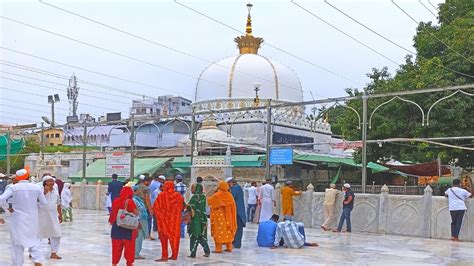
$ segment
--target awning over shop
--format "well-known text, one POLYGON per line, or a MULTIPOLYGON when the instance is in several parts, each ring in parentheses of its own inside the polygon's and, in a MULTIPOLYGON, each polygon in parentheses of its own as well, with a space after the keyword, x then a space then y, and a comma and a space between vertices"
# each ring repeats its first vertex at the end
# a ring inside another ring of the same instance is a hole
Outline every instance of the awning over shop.
POLYGON ((190 168, 171 168, 168 172, 167 174, 178 173, 185 174, 190 172, 190 168))
POLYGON ((369 162, 366 166, 372 170, 372 173, 376 173, 390 171, 390 169, 384 166, 377 164, 378 163, 369 162))
MULTIPOLYGON (((138 158, 134 160, 134 176, 138 176, 138 175, 146 173, 153 174, 167 162, 171 158, 138 158)), ((111 178, 106 178, 105 175, 106 170, 105 159, 99 159, 89 165, 86 169, 86 176, 87 180, 93 180, 95 181, 99 179, 105 181, 111 178)), ((78 180, 79 182, 82 177, 82 171, 79 172, 69 177, 75 181, 78 180)))
POLYGON ((358 167, 360 167, 360 165, 356 164, 352 158, 342 157, 337 157, 325 155, 315 154, 306 154, 302 155, 295 155, 293 159, 295 161, 304 161, 321 162, 330 163, 336 165, 343 164, 358 167))
MULTIPOLYGON (((235 167, 259 167, 263 166, 264 162, 264 155, 231 155, 231 164, 235 167)), ((191 157, 175 157, 171 164, 172 168, 191 168, 191 157)), ((225 156, 204 156, 206 158, 225 158, 225 156)))
MULTIPOLYGON (((411 175, 420 176, 438 176, 439 174, 439 166, 437 161, 432 161, 432 162, 416 164, 404 165, 393 165, 385 164, 383 165, 393 170, 397 171, 411 175)), ((441 175, 450 175, 451 173, 450 168, 445 166, 441 166, 441 175)))
MULTIPOLYGON (((341 165, 346 165, 354 167, 362 167, 362 165, 355 162, 353 158, 343 157, 337 157, 325 155, 317 154, 305 154, 303 155, 295 155, 293 159, 295 161, 319 162, 326 163, 330 167, 337 167, 341 165)), ((370 162, 367 164, 367 168, 371 169, 372 173, 376 173, 390 170, 390 169, 381 165, 374 163, 370 162)))

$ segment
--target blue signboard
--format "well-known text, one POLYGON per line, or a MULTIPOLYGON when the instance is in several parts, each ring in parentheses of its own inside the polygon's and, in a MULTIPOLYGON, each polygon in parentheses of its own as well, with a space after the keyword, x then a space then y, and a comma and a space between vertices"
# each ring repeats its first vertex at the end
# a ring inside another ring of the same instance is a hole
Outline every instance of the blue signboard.
POLYGON ((270 164, 275 165, 289 165, 293 164, 293 149, 290 147, 276 147, 270 149, 270 164))

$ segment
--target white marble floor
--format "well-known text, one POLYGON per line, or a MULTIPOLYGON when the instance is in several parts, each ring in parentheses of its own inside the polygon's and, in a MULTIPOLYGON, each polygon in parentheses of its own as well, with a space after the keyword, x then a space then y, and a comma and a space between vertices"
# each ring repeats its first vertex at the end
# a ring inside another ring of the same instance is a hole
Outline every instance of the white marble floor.
MULTIPOLYGON (((198 253, 198 259, 188 259, 189 240, 184 238, 181 242, 180 255, 176 264, 183 265, 259 265, 278 264, 301 265, 331 264, 344 265, 408 265, 431 264, 467 265, 474 265, 474 243, 465 242, 455 243, 445 240, 415 238, 411 237, 365 234, 338 234, 330 232, 324 232, 318 229, 306 229, 307 238, 308 242, 319 242, 320 248, 307 247, 298 250, 288 249, 278 249, 258 248, 255 241, 257 226, 252 224, 245 228, 243 247, 231 253, 219 254, 212 254, 210 258, 202 258, 202 249, 198 253)), ((59 261, 46 260, 44 265, 110 265, 111 253, 110 239, 107 218, 104 212, 85 210, 75 210, 75 222, 63 224, 63 237, 59 254, 64 258, 59 261)), ((153 260, 161 256, 161 246, 158 241, 145 240, 142 254, 147 260, 136 261, 135 265, 145 265, 158 264, 153 260)), ((10 265, 8 225, 0 225, 0 265, 10 265)), ((49 249, 45 242, 43 247, 45 254, 49 249)), ((25 252, 26 266, 30 263, 25 252)), ((210 240, 211 250, 214 244, 210 240)))

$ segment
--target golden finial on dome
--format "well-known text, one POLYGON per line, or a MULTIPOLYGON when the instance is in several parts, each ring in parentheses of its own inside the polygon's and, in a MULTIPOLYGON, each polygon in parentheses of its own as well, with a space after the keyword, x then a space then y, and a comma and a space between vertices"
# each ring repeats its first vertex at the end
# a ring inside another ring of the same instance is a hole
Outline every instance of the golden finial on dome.
POLYGON ((235 43, 236 42, 239 49, 240 54, 257 54, 261 44, 264 42, 263 38, 255 37, 252 34, 252 25, 251 14, 250 12, 253 5, 250 2, 247 4, 248 12, 246 27, 246 35, 244 36, 239 36, 234 39, 235 43))
POLYGON ((248 12, 246 28, 246 34, 248 35, 252 35, 252 23, 251 16, 250 12, 253 5, 249 2, 247 5, 248 12))

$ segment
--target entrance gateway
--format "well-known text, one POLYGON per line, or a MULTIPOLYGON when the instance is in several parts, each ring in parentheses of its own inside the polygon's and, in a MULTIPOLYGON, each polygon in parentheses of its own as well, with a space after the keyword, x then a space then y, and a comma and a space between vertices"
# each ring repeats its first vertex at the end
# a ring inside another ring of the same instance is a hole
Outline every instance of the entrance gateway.
POLYGON ((199 156, 196 149, 193 154, 193 159, 191 169, 191 183, 195 183, 198 176, 203 177, 203 185, 206 195, 208 195, 215 191, 217 187, 217 180, 224 180, 228 177, 232 177, 231 153, 229 145, 227 148, 226 155, 224 158, 220 157, 215 157, 217 158, 199 156))

